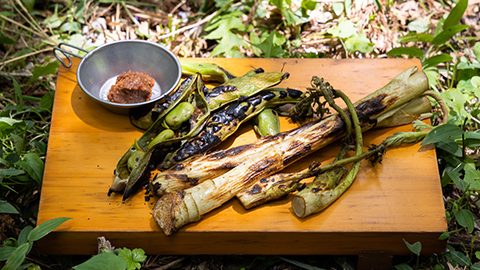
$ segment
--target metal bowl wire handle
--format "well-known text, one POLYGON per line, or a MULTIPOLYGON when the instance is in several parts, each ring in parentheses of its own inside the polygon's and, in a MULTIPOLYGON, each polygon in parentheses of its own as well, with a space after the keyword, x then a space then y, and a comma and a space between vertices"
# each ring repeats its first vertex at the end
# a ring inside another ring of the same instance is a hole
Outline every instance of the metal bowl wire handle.
POLYGON ((53 53, 56 58, 65 68, 69 68, 72 66, 72 62, 70 58, 70 56, 76 57, 81 59, 84 57, 77 54, 73 53, 69 50, 65 50, 62 46, 64 47, 76 49, 83 52, 88 53, 88 51, 84 49, 70 44, 64 43, 59 43, 58 46, 53 49, 53 53), (59 56, 57 52, 61 53, 65 58, 66 62, 59 56))

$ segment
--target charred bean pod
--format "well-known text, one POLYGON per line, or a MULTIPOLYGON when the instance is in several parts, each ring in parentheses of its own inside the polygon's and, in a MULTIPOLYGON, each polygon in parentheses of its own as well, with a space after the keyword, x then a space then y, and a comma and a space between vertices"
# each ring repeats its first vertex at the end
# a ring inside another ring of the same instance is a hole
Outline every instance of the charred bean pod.
POLYGON ((172 110, 165 116, 165 121, 168 126, 172 129, 175 130, 179 129, 182 124, 190 119, 195 109, 193 105, 191 103, 187 102, 181 102, 172 110))
POLYGON ((274 135, 280 132, 280 123, 278 115, 271 109, 267 108, 262 111, 258 114, 256 118, 257 120, 257 125, 254 126, 254 130, 256 131, 258 135, 262 137, 267 136, 274 135))
POLYGON ((201 74, 203 79, 206 81, 216 81, 222 83, 236 77, 223 68, 215 64, 211 63, 202 63, 194 62, 184 59, 181 61, 182 73, 186 75, 201 74))

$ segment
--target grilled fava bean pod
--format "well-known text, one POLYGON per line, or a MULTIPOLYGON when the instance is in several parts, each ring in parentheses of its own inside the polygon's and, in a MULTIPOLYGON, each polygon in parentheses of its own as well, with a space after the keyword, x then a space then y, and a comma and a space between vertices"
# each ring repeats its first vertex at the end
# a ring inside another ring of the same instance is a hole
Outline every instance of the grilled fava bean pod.
POLYGON ((274 135, 280 132, 280 123, 278 115, 271 109, 267 108, 260 112, 256 117, 256 125, 254 125, 254 129, 257 134, 262 137, 267 136, 274 135))
MULTIPOLYGON (((265 90, 247 99, 233 103, 213 113, 208 120, 198 135, 184 142, 178 150, 172 153, 167 155, 165 160, 161 164, 161 168, 166 169, 177 163, 199 154, 204 153, 216 146, 235 132, 240 125, 258 114, 266 108, 288 103, 294 103, 298 101, 303 97, 302 91, 290 89, 275 89, 273 90, 265 90)), ((161 172, 157 175, 153 183, 154 192, 160 195, 167 191, 178 190, 189 187, 194 183, 201 181, 203 179, 191 179, 186 175, 181 175, 174 169, 161 172)))
MULTIPOLYGON (((113 182, 107 194, 114 192, 119 193, 123 192, 127 183, 134 168, 129 169, 129 164, 140 164, 140 161, 148 150, 149 148, 153 146, 152 141, 160 142, 158 137, 164 130, 168 129, 163 125, 163 121, 166 115, 171 111, 182 101, 189 101, 194 102, 198 109, 190 120, 190 125, 183 125, 181 129, 175 132, 174 137, 180 137, 185 136, 190 132, 195 132, 197 127, 194 122, 199 122, 203 123, 210 113, 203 94, 203 90, 204 86, 199 75, 193 75, 184 80, 179 87, 175 95, 171 96, 171 100, 165 100, 164 105, 169 107, 164 110, 150 127, 130 148, 122 157, 118 162, 114 172, 114 177, 113 182)), ((173 136, 167 136, 171 139, 173 136)))
POLYGON ((181 59, 182 74, 187 75, 201 74, 204 81, 216 81, 222 83, 224 83, 231 79, 236 77, 223 68, 215 64, 211 63, 201 63, 189 61, 185 59, 181 59))
MULTIPOLYGON (((242 97, 245 98, 253 95, 265 89, 278 84, 284 79, 288 77, 288 73, 275 72, 263 73, 257 73, 264 70, 258 69, 241 77, 235 78, 209 91, 204 86, 200 76, 196 77, 196 94, 194 99, 180 99, 175 102, 176 105, 183 101, 187 101, 192 104, 195 109, 192 118, 188 121, 189 125, 182 124, 180 129, 176 131, 176 136, 168 141, 175 140, 187 139, 196 134, 202 126, 210 111, 217 109, 224 104, 232 102, 242 97), (201 117, 196 117, 198 106, 205 104, 207 112, 203 113, 201 117), (204 102, 203 98, 197 102, 194 101, 206 93, 204 102), (190 130, 188 133, 184 129, 190 130)), ((131 195, 139 187, 143 184, 147 183, 149 174, 145 172, 150 167, 154 166, 163 160, 154 159, 151 155, 145 155, 144 158, 153 159, 148 162, 140 162, 138 167, 134 168, 128 178, 126 184, 114 190, 110 189, 109 193, 114 192, 121 192, 120 188, 125 187, 124 199, 131 195)), ((158 120, 162 122, 161 127, 171 129, 171 128, 162 116, 154 122, 153 126, 157 127, 158 120)), ((175 111, 174 106, 162 114, 163 117, 171 112, 175 111)), ((157 133, 162 131, 160 128, 157 133)))

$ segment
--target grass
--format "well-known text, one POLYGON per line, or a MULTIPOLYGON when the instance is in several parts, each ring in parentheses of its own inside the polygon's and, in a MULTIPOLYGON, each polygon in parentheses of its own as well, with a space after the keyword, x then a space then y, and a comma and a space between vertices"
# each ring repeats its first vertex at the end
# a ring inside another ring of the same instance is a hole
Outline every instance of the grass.
MULTIPOLYGON (((403 56, 421 58, 432 89, 438 91, 450 109, 450 120, 447 124, 438 126, 427 138, 437 149, 449 230, 440 237, 448 242, 446 253, 425 257, 417 256, 422 243, 405 243, 412 252, 411 257, 395 257, 396 269, 464 267, 475 269, 480 268, 479 214, 480 196, 479 144, 480 108, 480 46, 478 32, 479 3, 473 4, 466 1, 421 1, 415 12, 402 2, 367 1, 363 7, 352 1, 328 2, 300 1, 300 6, 292 8, 283 1, 194 1, 190 2, 164 1, 154 6, 133 1, 109 1, 43 2, 12 0, 0 0, 0 84, 2 88, 0 95, 0 227, 0 259, 6 259, 6 251, 19 256, 20 264, 48 268, 66 268, 86 261, 90 258, 68 258, 58 259, 41 255, 41 250, 24 249, 38 238, 31 231, 35 227, 42 173, 47 145, 55 78, 58 65, 50 53, 54 45, 63 41, 89 49, 108 41, 126 38, 146 39, 164 44, 180 56, 265 57, 290 57, 371 58, 403 56)), ((111 255, 103 255, 103 259, 120 265, 125 261, 132 264, 133 270, 141 265, 147 270, 160 266, 175 268, 278 269, 315 269, 315 265, 323 267, 347 268, 355 263, 351 257, 254 257, 246 256, 196 257, 141 256, 141 250, 111 249, 111 255)), ((58 223, 43 229, 46 234, 58 223)))

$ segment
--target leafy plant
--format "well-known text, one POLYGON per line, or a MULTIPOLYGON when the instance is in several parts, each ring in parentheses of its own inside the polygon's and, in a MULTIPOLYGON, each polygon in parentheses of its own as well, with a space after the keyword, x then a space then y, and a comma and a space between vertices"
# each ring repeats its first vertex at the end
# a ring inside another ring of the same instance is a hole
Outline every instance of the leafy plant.
POLYGON ((333 37, 337 38, 341 41, 345 50, 347 55, 354 52, 368 53, 373 50, 373 45, 363 32, 358 32, 354 23, 347 19, 343 19, 339 21, 338 25, 326 31, 333 37))
POLYGON ((4 241, 2 246, 0 248, 0 261, 5 261, 5 264, 2 268, 2 270, 14 270, 22 268, 24 269, 30 265, 25 263, 25 258, 32 248, 34 242, 39 240, 44 237, 56 228, 69 219, 70 218, 65 218, 61 217, 63 218, 58 218, 47 221, 33 228, 30 226, 23 228, 19 235, 17 239, 10 238, 4 241))
POLYGON ((101 253, 90 258, 90 259, 83 263, 74 267, 73 269, 78 270, 101 270, 105 269, 118 270, 135 270, 141 268, 141 264, 145 261, 147 257, 142 249, 137 248, 132 250, 125 248, 121 248, 110 251, 104 251, 101 253))

